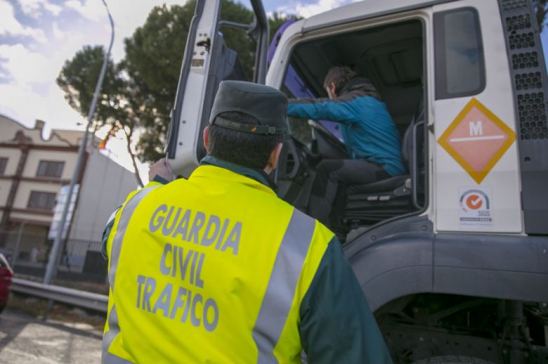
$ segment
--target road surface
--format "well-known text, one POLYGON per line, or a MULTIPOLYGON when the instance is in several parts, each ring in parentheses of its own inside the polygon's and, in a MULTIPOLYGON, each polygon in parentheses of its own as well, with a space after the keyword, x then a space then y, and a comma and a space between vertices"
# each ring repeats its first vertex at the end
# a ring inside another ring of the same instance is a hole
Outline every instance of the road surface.
POLYGON ((30 316, 7 309, 0 316, 0 364, 28 364, 42 363, 46 364, 61 363, 100 363, 101 349, 101 332, 88 324, 80 323, 63 323, 56 321, 42 321, 30 316))

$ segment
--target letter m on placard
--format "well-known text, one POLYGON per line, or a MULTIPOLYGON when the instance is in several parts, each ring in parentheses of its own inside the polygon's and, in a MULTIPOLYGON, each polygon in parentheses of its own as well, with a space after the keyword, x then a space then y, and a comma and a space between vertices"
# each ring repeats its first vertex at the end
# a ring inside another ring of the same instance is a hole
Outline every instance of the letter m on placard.
POLYGON ((479 136, 483 135, 483 125, 482 121, 470 121, 469 124, 469 135, 472 136, 479 136))

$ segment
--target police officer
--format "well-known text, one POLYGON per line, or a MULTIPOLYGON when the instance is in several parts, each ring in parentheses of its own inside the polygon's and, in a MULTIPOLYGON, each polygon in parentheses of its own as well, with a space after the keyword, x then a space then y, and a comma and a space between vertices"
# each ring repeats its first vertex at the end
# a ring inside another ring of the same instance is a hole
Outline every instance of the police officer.
MULTIPOLYGON (((203 138, 208 154, 188 179, 176 179, 168 183, 152 182, 144 188, 131 194, 107 227, 104 235, 109 263, 109 293, 108 316, 103 339, 103 363, 299 363, 303 351, 309 363, 390 363, 390 357, 380 332, 354 275, 334 234, 320 223, 297 210, 276 196, 267 176, 276 166, 282 145, 283 135, 288 132, 286 117, 287 100, 280 92, 267 86, 237 81, 224 81, 220 85, 211 114, 209 127, 204 130, 203 138)), ((151 168, 158 180, 171 180, 172 176, 162 161, 151 168)))

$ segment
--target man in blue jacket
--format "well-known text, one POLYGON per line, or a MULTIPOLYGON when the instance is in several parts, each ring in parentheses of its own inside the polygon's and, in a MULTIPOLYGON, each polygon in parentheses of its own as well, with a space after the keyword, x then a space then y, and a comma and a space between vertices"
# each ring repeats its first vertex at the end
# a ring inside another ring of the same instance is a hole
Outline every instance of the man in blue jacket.
POLYGON ((340 124, 343 138, 347 148, 348 159, 333 159, 323 160, 318 166, 308 209, 308 213, 332 227, 338 225, 334 219, 336 213, 331 214, 333 202, 344 198, 342 185, 365 184, 406 173, 401 160, 401 151, 398 131, 386 107, 373 85, 348 67, 333 67, 327 73, 323 85, 329 97, 328 99, 297 99, 289 101, 288 116, 298 118, 318 120, 329 120, 340 124))

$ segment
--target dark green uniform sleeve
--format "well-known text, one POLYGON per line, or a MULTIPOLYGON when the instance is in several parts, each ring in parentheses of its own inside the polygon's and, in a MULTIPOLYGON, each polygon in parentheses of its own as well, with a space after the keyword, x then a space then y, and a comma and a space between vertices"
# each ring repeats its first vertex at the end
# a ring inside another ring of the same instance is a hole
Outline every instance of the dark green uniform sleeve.
POLYGON ((114 220, 115 215, 120 207, 118 207, 109 219, 102 234, 101 245, 102 243, 101 250, 102 254, 105 260, 108 259, 107 244, 108 240, 114 224, 114 220))
POLYGON ((344 257, 341 245, 335 237, 330 243, 323 257, 319 267, 300 308, 300 332, 303 348, 310 364, 334 363, 357 364, 373 364, 392 363, 388 350, 372 313, 348 261, 344 257))

